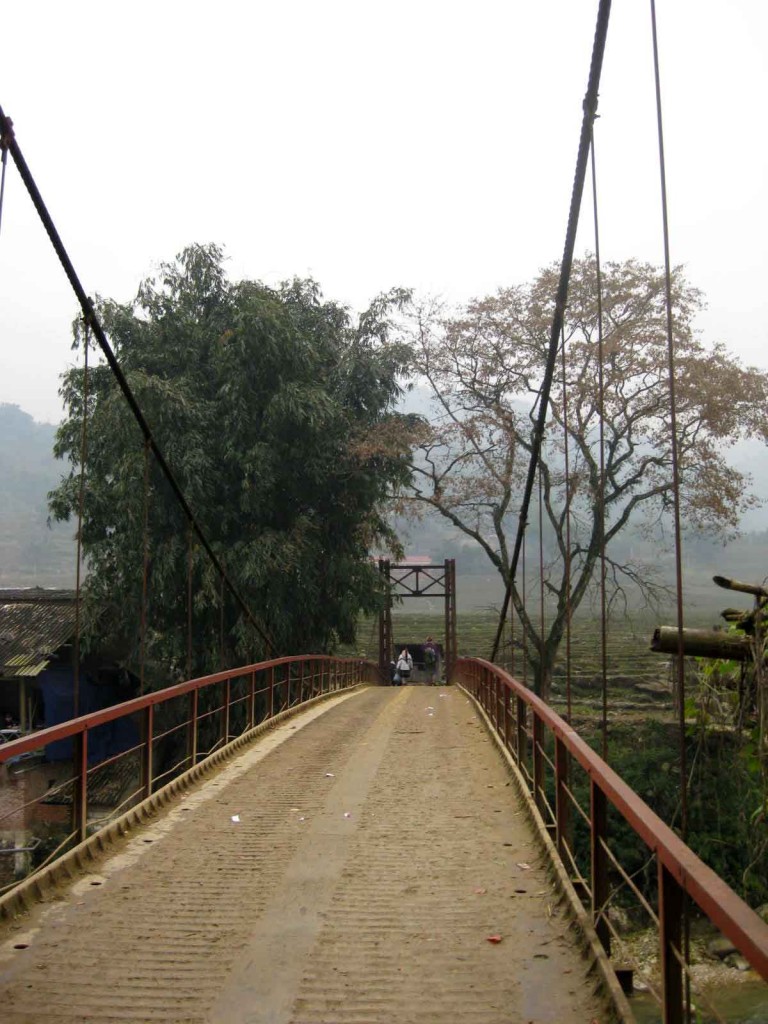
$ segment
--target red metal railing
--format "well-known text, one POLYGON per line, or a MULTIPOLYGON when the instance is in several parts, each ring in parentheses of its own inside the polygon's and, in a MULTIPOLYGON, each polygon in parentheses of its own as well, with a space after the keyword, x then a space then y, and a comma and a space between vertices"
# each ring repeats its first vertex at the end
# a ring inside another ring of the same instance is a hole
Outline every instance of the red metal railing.
POLYGON ((528 787, 537 812, 549 834, 604 947, 610 956, 612 938, 622 941, 607 912, 618 890, 630 890, 658 929, 662 992, 655 994, 662 1006, 664 1024, 680 1024, 685 1019, 684 996, 689 968, 682 953, 682 911, 684 898, 689 897, 764 979, 768 981, 768 927, 720 877, 707 867, 614 771, 548 705, 502 669, 481 659, 458 659, 453 680, 464 685, 480 703, 528 787), (609 810, 613 807, 645 845, 656 863, 658 893, 655 908, 622 867, 611 847, 608 823, 609 810), (588 827, 588 867, 585 871, 573 839, 576 824, 588 827), (575 793, 574 769, 585 773, 590 795, 588 808, 583 808, 575 793))
MULTIPOLYGON (((21 783, 36 781, 20 761, 1 769, 5 776, 0 778, 0 831, 11 829, 31 834, 54 831, 55 840, 48 836, 46 863, 71 845, 80 842, 99 825, 151 795, 160 786, 200 762, 227 743, 283 711, 319 695, 348 688, 362 682, 378 682, 378 670, 371 662, 318 655, 280 658, 195 679, 53 726, 0 746, 0 766, 20 755, 43 750, 50 744, 69 739, 74 745, 72 757, 41 771, 49 779, 30 789, 21 783), (94 729, 122 722, 125 734, 134 736, 125 749, 94 762, 93 749, 89 752, 89 736, 94 738, 94 729), (115 774, 124 776, 118 803, 97 794, 115 774), (104 814, 93 820, 97 802, 104 814)), ((0 892, 13 887, 14 882, 0 886, 0 892)))

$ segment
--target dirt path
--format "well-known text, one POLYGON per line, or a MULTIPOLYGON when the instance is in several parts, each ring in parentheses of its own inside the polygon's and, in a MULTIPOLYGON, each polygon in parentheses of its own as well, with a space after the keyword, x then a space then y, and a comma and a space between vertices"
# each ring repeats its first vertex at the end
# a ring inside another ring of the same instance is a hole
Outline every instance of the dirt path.
POLYGON ((456 689, 368 689, 321 710, 304 726, 299 718, 283 725, 105 860, 99 876, 88 876, 0 936, 0 1014, 4 1024, 171 1021, 210 1024, 376 1024, 423 1022, 495 1024, 608 1021, 609 1017, 593 993, 594 979, 570 941, 568 922, 558 908, 509 778, 467 699, 456 689))

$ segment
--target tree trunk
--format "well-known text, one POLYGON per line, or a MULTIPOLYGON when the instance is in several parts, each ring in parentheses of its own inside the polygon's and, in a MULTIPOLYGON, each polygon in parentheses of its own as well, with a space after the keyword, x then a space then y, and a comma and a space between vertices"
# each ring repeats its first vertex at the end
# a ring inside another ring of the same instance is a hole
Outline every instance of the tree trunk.
MULTIPOLYGON (((752 659, 752 647, 749 637, 712 630, 698 629, 682 629, 683 655, 741 661, 747 661, 752 659)), ((678 654, 678 628, 662 626, 655 629, 651 643, 651 650, 658 653, 678 654)))
POLYGON ((543 653, 534 664, 534 692, 548 703, 550 699, 554 665, 558 644, 552 642, 551 638, 545 642, 543 653))

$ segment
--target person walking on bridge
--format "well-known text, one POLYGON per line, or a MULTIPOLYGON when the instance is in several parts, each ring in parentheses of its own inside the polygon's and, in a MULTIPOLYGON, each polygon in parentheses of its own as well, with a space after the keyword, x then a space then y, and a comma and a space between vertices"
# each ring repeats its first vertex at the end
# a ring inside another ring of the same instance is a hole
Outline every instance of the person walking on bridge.
POLYGON ((428 636, 425 644, 423 650, 424 668, 427 675, 427 685, 436 685, 436 677, 438 669, 438 651, 432 637, 428 636))
POLYGON ((402 683, 407 682, 413 668, 413 660, 407 648, 403 648, 398 659, 396 669, 401 678, 402 683))

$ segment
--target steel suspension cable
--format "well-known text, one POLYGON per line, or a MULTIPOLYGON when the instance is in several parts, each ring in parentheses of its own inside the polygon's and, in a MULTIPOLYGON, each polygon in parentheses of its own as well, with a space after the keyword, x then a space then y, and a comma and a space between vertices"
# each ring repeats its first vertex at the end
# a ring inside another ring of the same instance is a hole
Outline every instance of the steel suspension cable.
POLYGON ((149 444, 161 470, 183 510, 188 523, 219 573, 224 577, 227 587, 247 619, 267 646, 267 655, 272 653, 274 644, 264 627, 260 624, 227 574, 220 560, 213 550, 160 448, 113 352, 91 300, 86 294, 12 131, 12 122, 0 107, 0 135, 10 151, 14 162, 78 300, 84 317, 97 341, 146 440, 149 444))
POLYGON ((672 314, 672 294, 668 212, 660 82, 655 0, 651 0, 651 13, 659 159, 665 277, 666 331, 670 404, 670 422, 676 585, 678 640, 677 665, 678 697, 678 720, 680 739, 681 801, 681 838, 687 842, 688 819, 687 798, 687 772, 685 742, 685 684, 683 638, 684 619, 683 604, 682 540, 680 502, 680 478, 678 452, 675 368, 675 351, 672 314))
POLYGON ((561 334, 561 356, 563 380, 562 402, 563 408, 564 456, 565 491, 565 540, 564 583, 566 599, 566 707, 566 720, 570 725, 572 712, 571 673, 571 637, 572 618, 571 595, 571 492, 568 417, 567 369, 564 325, 561 334))
POLYGON ((509 619, 510 641, 510 673, 514 678, 515 674, 516 665, 515 652, 515 631, 514 627, 515 619, 515 613, 514 602, 510 602, 509 619))
POLYGON ((80 712, 80 656, 81 622, 81 577, 82 545, 87 447, 88 391, 88 367, 89 332, 88 323, 84 322, 84 356, 82 414, 80 456, 80 470, 78 492, 78 521, 76 553, 75 627, 73 649, 73 718, 78 717, 80 712))
POLYGON ((680 479, 677 434, 676 386, 675 377, 675 350, 672 315, 672 297, 668 210, 662 119, 660 82, 655 3, 651 0, 651 5, 658 133, 665 270, 665 291, 666 325, 670 403, 670 421, 676 580, 678 643, 677 669, 678 673, 678 711, 679 717, 681 778, 683 786, 681 794, 681 829, 684 840, 687 833, 687 815, 686 754, 684 741, 685 727, 684 709, 685 699, 685 684, 683 638, 684 619, 683 606, 682 540, 680 502, 680 479))
MULTIPOLYGON (((543 532, 543 525, 544 521, 543 510, 542 477, 541 465, 539 462, 538 471, 538 526, 539 540, 538 544, 539 566, 539 608, 540 630, 540 686, 543 681, 544 675, 544 667, 546 646, 545 641, 546 624, 545 611, 544 551, 543 532)), ((551 677, 549 683, 551 687, 551 677)))
POLYGON ((192 663, 193 633, 193 576, 194 536, 191 527, 188 531, 187 560, 187 677, 191 679, 192 663))
POLYGON ((9 126, 7 133, 3 132, 0 136, 0 151, 1 155, 0 160, 1 165, 0 170, 0 230, 2 226, 2 220, 4 201, 7 161, 9 142, 12 135, 12 123, 10 119, 7 119, 9 126))
POLYGON ((533 433, 529 466, 520 513, 508 584, 501 612, 499 624, 490 659, 495 660, 513 586, 523 540, 547 414, 551 387, 567 301, 569 281, 575 246, 581 202, 586 174, 592 125, 597 112, 599 83, 601 74, 611 6, 611 0, 600 0, 587 89, 583 103, 583 117, 563 255, 544 375, 538 399, 538 413, 533 433))
POLYGON ((219 640, 220 654, 219 659, 221 668, 225 668, 224 661, 224 645, 225 623, 225 602, 226 594, 224 580, 220 577, 219 598, 220 611, 219 622, 219 640))
POLYGON ((590 144, 594 231, 598 343, 598 415, 599 419, 598 506, 598 534, 600 558, 600 611, 601 633, 601 702, 602 758, 607 761, 608 700, 607 695, 607 624, 606 579, 605 515, 605 399, 602 285, 596 169, 594 130, 590 144))
POLYGON ((522 636, 523 650, 523 683, 527 686, 528 670, 528 634, 527 619, 526 596, 526 549, 525 538, 523 538, 521 557, 522 583, 522 587, 521 604, 523 613, 521 617, 523 637, 522 636))
POLYGON ((144 447, 143 500, 143 541, 142 564, 142 586, 140 624, 140 683, 139 694, 143 695, 145 688, 145 670, 147 615, 149 548, 149 490, 150 448, 145 439, 144 447))
MULTIPOLYGON (((666 331, 670 404, 670 421, 676 586, 678 640, 677 665, 678 723, 681 809, 680 832, 683 843, 688 841, 688 802, 687 755, 685 743, 685 667, 683 643, 684 618, 683 601, 682 540, 680 499, 680 477, 678 451, 675 370, 675 352, 672 311, 672 292, 668 210, 657 28, 655 0, 650 0, 659 162, 665 278, 666 331)), ((686 966, 690 963, 690 916, 689 899, 683 898, 683 955, 686 966)), ((685 981, 684 1004, 687 1022, 691 1022, 691 995, 689 971, 684 972, 685 981)))

